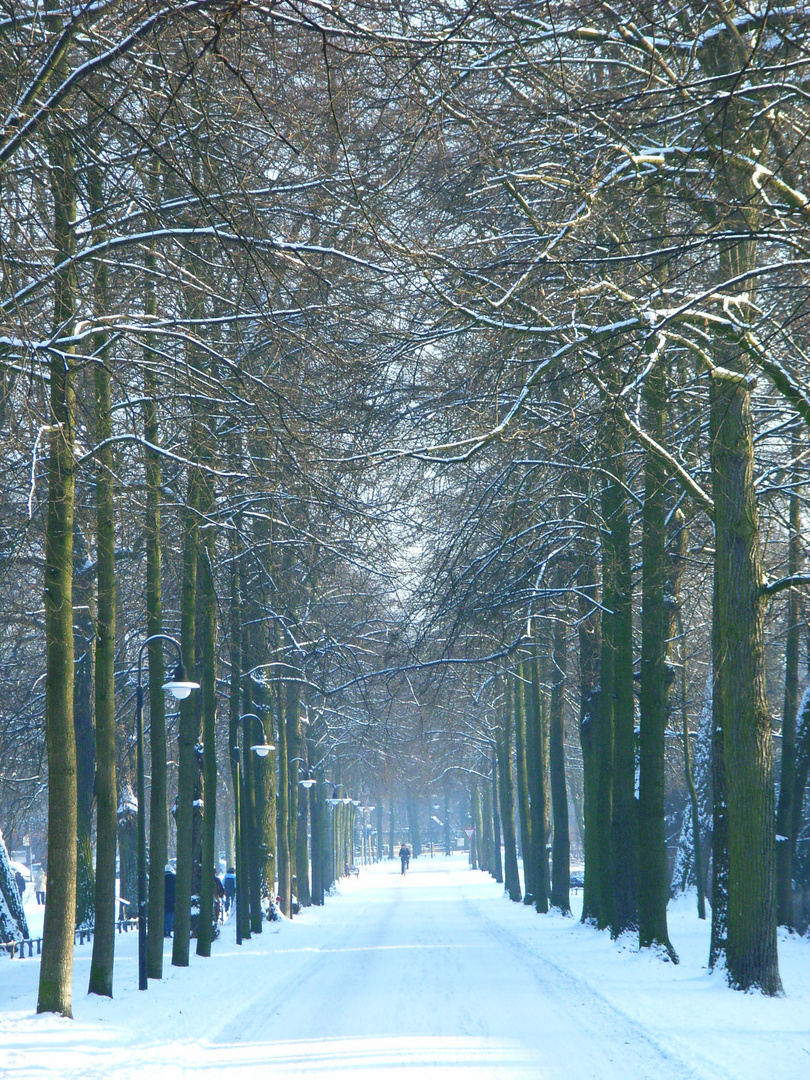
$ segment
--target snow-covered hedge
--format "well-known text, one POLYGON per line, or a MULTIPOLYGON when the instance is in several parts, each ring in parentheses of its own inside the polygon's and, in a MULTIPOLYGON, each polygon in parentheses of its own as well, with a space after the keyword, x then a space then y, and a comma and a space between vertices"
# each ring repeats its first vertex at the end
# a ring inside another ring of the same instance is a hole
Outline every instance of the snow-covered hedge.
POLYGON ((19 941, 29 938, 29 932, 23 906, 3 836, 0 831, 0 942, 5 943, 19 941))

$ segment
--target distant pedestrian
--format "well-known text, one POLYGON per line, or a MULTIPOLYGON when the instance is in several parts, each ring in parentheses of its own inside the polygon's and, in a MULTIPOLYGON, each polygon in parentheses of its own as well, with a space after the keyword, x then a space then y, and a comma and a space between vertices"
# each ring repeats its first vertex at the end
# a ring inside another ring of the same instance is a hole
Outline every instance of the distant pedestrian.
POLYGON ((170 864, 166 864, 165 869, 165 884, 164 933, 165 937, 172 937, 175 907, 176 876, 174 871, 170 864))
POLYGON ((47 880, 47 876, 44 868, 40 865, 34 870, 34 886, 36 897, 36 903, 39 905, 44 905, 45 901, 47 880))
POLYGON ((223 879, 224 897, 224 911, 228 915, 235 901, 236 887, 236 876, 234 867, 229 867, 226 872, 223 879))
POLYGON ((224 903, 225 895, 223 883, 216 872, 213 877, 214 925, 224 921, 224 903))
POLYGON ((403 843, 400 849, 399 856, 401 863, 401 874, 404 875, 409 866, 410 856, 410 849, 403 843))
POLYGON ((21 901, 23 900, 26 884, 25 877, 18 869, 15 873, 15 879, 21 901))

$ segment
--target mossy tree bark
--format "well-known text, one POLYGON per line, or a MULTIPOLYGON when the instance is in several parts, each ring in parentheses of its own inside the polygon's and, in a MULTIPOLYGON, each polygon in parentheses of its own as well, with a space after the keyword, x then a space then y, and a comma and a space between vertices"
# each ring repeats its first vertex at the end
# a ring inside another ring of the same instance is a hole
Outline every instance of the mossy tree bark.
MULTIPOLYGON (((103 446, 112 436, 111 357, 107 332, 101 330, 93 338, 95 397, 96 442, 103 445, 96 458, 97 574, 97 602, 95 668, 95 726, 97 825, 97 842, 95 896, 95 930, 88 992, 111 997, 113 990, 117 817, 116 747, 115 738, 115 660, 116 604, 114 468, 113 445, 103 446)), ((107 237, 102 170, 97 158, 98 148, 92 140, 93 161, 88 171, 88 187, 94 243, 102 246, 107 237)), ((98 316, 107 315, 109 300, 107 261, 101 257, 94 263, 94 305, 98 316)))
MULTIPOLYGON (((296 818, 296 861, 297 895, 300 906, 306 907, 311 905, 310 872, 310 863, 308 845, 309 821, 309 791, 296 782, 298 793, 298 806, 296 818)), ((298 720, 298 752, 302 759, 300 776, 308 776, 307 761, 307 744, 303 734, 299 715, 298 720)))
MULTIPOLYGON (((678 960, 668 935, 667 908, 669 881, 665 824, 664 752, 667 717, 667 673, 666 660, 668 631, 665 598, 667 578, 666 538, 666 474, 658 456, 648 452, 645 457, 645 490, 642 514, 642 617, 640 724, 638 929, 640 947, 661 946, 673 961, 678 960)), ((666 440, 666 376, 662 357, 658 356, 648 374, 643 389, 647 432, 662 447, 666 440)))
MULTIPOLYGON (((596 522, 590 502, 590 491, 587 473, 578 470, 573 476, 577 498, 574 512, 577 525, 577 585, 579 670, 580 674, 579 729, 583 763, 584 877, 582 921, 598 923, 600 908, 599 776, 600 722, 599 718, 600 692, 601 614, 598 602, 599 594, 596 553, 596 522)), ((584 458, 584 447, 579 454, 584 458)))
MULTIPOLYGON (((180 713, 178 747, 178 789, 176 813, 176 840, 177 844, 174 924, 172 956, 172 966, 188 967, 191 929, 191 903, 194 849, 194 802, 197 777, 196 746, 198 739, 198 716, 195 695, 180 701, 180 713)), ((181 599, 181 646, 188 678, 196 682, 196 622, 199 533, 198 503, 199 499, 199 478, 195 469, 189 475, 186 505, 184 514, 183 571, 181 599)))
MULTIPOLYGON (((796 839, 793 822, 793 805, 796 798, 796 726, 799 701, 799 652, 801 628, 801 592, 799 586, 793 586, 788 591, 786 643, 785 648, 785 682, 783 703, 780 784, 776 815, 776 870, 777 916, 779 924, 790 927, 794 926, 793 881, 793 856, 796 839)), ((792 466, 790 476, 788 558, 788 576, 794 577, 801 571, 802 544, 800 511, 801 501, 801 478, 799 466, 799 457, 803 449, 800 437, 800 426, 798 422, 793 427, 791 440, 792 466)))
MULTIPOLYGON (((318 773, 316 785, 310 789, 311 849, 311 904, 318 906, 324 905, 324 864, 323 851, 324 831, 323 827, 324 819, 324 794, 321 776, 318 773)), ((314 745, 310 743, 308 750, 309 760, 313 759, 315 751, 314 745)))
MULTIPOLYGON (((551 905, 564 913, 570 913, 569 887, 570 883, 570 849, 568 803, 565 760, 565 691, 567 672, 567 613, 565 609, 554 614, 552 634, 552 663, 549 717, 549 774, 553 827, 551 888, 550 895, 551 905)), ((556 584, 560 597, 564 596, 562 573, 558 567, 556 584)))
POLYGON ((473 869, 486 870, 484 848, 484 820, 480 787, 476 781, 471 796, 471 809, 475 831, 474 836, 474 845, 475 849, 472 861, 473 869))
POLYGON ((136 919, 138 911, 137 894, 137 802, 129 780, 122 780, 120 798, 117 810, 117 838, 119 858, 119 876, 121 904, 119 910, 119 918, 124 919, 136 919))
POLYGON ((504 883, 510 900, 520 903, 522 896, 518 867, 514 814, 514 788, 512 776, 512 734, 513 718, 512 681, 508 675, 503 680, 505 701, 502 713, 502 723, 496 731, 496 741, 498 784, 500 799, 500 815, 502 824, 504 844, 504 883))
POLYGON ((681 582, 686 566, 689 547, 689 529, 682 511, 678 508, 670 517, 672 534, 668 542, 669 548, 666 607, 668 627, 667 632, 672 650, 674 642, 678 642, 679 700, 684 776, 690 802, 693 859, 696 885, 698 917, 702 920, 706 918, 705 892, 706 884, 705 879, 706 867, 700 817, 700 805, 692 763, 692 751, 688 717, 688 656, 682 609, 681 582))
MULTIPOLYGON (((256 844, 258 867, 258 886, 254 908, 259 917, 258 923, 254 923, 257 932, 261 932, 261 905, 264 898, 275 896, 278 838, 277 840, 276 757, 274 753, 262 759, 251 753, 256 794, 257 827, 256 844)), ((266 686, 251 679, 252 709, 262 720, 262 728, 253 720, 254 730, 257 739, 265 732, 269 741, 273 736, 273 726, 271 696, 266 686)), ((266 623, 257 613, 252 619, 249 637, 250 645, 250 667, 256 667, 266 659, 268 650, 266 623)))
MULTIPOLYGON (((720 688, 717 729, 725 774, 725 795, 715 787, 714 798, 727 804, 728 874, 725 958, 729 984, 743 990, 756 988, 771 995, 781 992, 777 953, 772 729, 765 692, 762 596, 762 563, 754 472, 753 425, 747 355, 736 341, 716 338, 714 352, 718 366, 711 371, 710 406, 711 469, 715 514, 715 560, 714 655, 720 688)), ((708 213, 725 213, 720 225, 730 239, 719 247, 717 285, 736 290, 736 283, 756 267, 759 190, 751 173, 729 167, 727 154, 759 159, 767 151, 768 127, 755 121, 751 99, 741 93, 723 101, 705 120, 716 192, 708 213)), ((720 82, 741 78, 748 62, 748 47, 741 35, 719 34, 709 37, 698 56, 708 74, 720 82)), ((745 296, 746 306, 753 301, 753 283, 747 283, 745 296)))
POLYGON ((601 493, 603 524, 601 532, 602 594, 603 607, 601 621, 600 658, 599 662, 600 680, 599 715, 597 747, 597 771, 595 819, 598 854, 597 861, 599 876, 596 924, 600 930, 613 925, 615 905, 613 862, 613 841, 611 827, 613 812, 615 680, 616 674, 616 622, 615 607, 616 559, 615 538, 609 524, 615 501, 610 480, 604 480, 601 493))
MULTIPOLYGON (((266 808, 264 800, 267 771, 274 772, 274 758, 262 761, 250 749, 258 736, 256 721, 249 715, 254 713, 254 692, 256 685, 250 673, 254 652, 250 623, 254 617, 255 609, 251 603, 248 608, 249 618, 242 625, 241 651, 243 666, 243 674, 241 686, 242 732, 243 752, 241 761, 243 769, 242 812, 243 845, 246 859, 247 898, 245 908, 245 916, 251 932, 261 933, 263 916, 261 904, 264 887, 264 864, 262 858, 262 820, 266 808)), ((244 604, 251 592, 247 566, 244 560, 240 564, 240 591, 244 604)), ((272 738, 272 727, 268 724, 267 738, 272 738)))
POLYGON ((248 880, 248 832, 245 819, 245 805, 247 798, 247 783, 242 778, 244 774, 244 756, 248 751, 244 745, 240 748, 240 720, 242 705, 242 629, 241 610, 242 605, 241 570, 243 556, 241 540, 241 519, 235 515, 229 535, 230 582, 229 636, 229 712, 228 741, 233 791, 240 794, 234 813, 236 840, 236 855, 237 891, 235 917, 238 922, 239 938, 243 940, 250 936, 248 880))
POLYGON ((712 744, 711 749, 712 763, 712 848, 711 907, 712 911, 709 958, 709 967, 712 971, 724 959, 727 938, 728 886, 728 814, 726 784, 726 771, 722 725, 723 667, 719 653, 718 574, 716 558, 713 570, 712 632, 712 744))
POLYGON ((202 697, 203 775, 204 802, 202 828, 202 868, 200 888, 200 913, 196 951, 199 956, 210 956, 212 942, 215 930, 214 917, 214 877, 216 870, 217 759, 216 754, 216 730, 217 708, 216 683, 217 603, 215 583, 216 547, 216 531, 213 519, 215 508, 214 495, 211 482, 207 477, 202 486, 202 507, 205 517, 204 539, 200 547, 200 563, 198 573, 200 581, 200 625, 201 653, 199 666, 202 697))
MULTIPOLYGON (((277 816, 277 858, 279 894, 282 913, 289 917, 291 913, 292 875, 290 844, 289 803, 289 762, 286 715, 287 699, 285 684, 279 679, 275 685, 276 715, 276 755, 278 771, 277 816)), ((339 873, 344 873, 341 865, 339 873)))
POLYGON ((491 760, 491 801, 492 823, 492 846, 494 867, 493 874, 496 881, 500 883, 504 881, 503 861, 502 856, 501 817, 499 809, 499 796, 498 771, 496 753, 496 749, 493 745, 491 760))
MULTIPOLYGON (((384 816, 383 795, 382 791, 378 790, 376 797, 377 831, 377 861, 380 862, 384 860, 384 816)), ((314 758, 314 748, 310 745, 308 752, 310 763, 314 758)))
POLYGON ((95 602, 95 564, 90 556, 80 522, 74 520, 73 572, 74 638, 74 723, 77 763, 77 867, 76 926, 94 926, 94 879, 92 834, 96 765, 94 691, 96 647, 95 602))
POLYGON ((492 785, 490 780, 484 780, 482 784, 481 803, 483 828, 482 832, 479 859, 480 868, 486 870, 491 876, 495 877, 494 848, 492 807, 492 785))
MULTIPOLYGON (((409 791, 406 802, 409 838, 414 859, 420 855, 422 850, 418 811, 418 800, 412 791, 409 791)), ((490 815, 490 829, 491 827, 491 813, 490 815)))
POLYGON ((757 988, 770 995, 781 992, 777 955, 774 832, 774 799, 771 720, 766 700, 761 592, 762 570, 754 476, 753 429, 749 388, 744 380, 715 377, 712 381, 712 410, 713 416, 712 465, 715 511, 718 660, 723 675, 719 725, 722 732, 728 811, 728 912, 725 956, 730 985, 743 990, 757 988))
POLYGON ((532 858, 533 844, 527 769, 527 743, 525 698, 526 690, 524 666, 521 661, 514 683, 513 695, 518 806, 521 834, 521 842, 523 857, 524 883, 525 892, 533 897, 535 893, 535 865, 532 858))
POLYGON ((624 452, 625 432, 616 419, 612 424, 611 472, 607 482, 606 527, 610 529, 613 560, 612 588, 613 734, 611 821, 611 861, 613 876, 613 895, 610 927, 614 937, 638 927, 638 857, 637 812, 635 794, 635 723, 633 691, 632 604, 632 577, 629 511, 626 494, 626 464, 624 452))
POLYGON ((303 755, 300 743, 300 687, 295 681, 288 681, 286 685, 285 721, 288 769, 287 773, 288 795, 287 819, 291 893, 300 901, 298 893, 298 822, 299 794, 301 790, 298 785, 299 773, 303 755))
MULTIPOLYGON (((45 720, 49 778, 48 795, 48 901, 45 912, 37 1010, 72 1016, 72 981, 76 892, 77 829, 76 806, 77 789, 73 699, 74 670, 72 574, 75 474, 74 346, 57 344, 60 339, 70 338, 74 332, 76 283, 71 259, 75 251, 76 198, 73 148, 67 120, 67 104, 51 110, 47 144, 50 187, 53 209, 54 285, 54 333, 56 340, 50 351, 49 376, 50 422, 44 582, 46 665, 45 720)), ((62 23, 53 4, 47 4, 47 28, 57 35, 62 23)), ((57 62, 53 80, 58 84, 68 75, 67 62, 63 59, 57 62)))
POLYGON ((538 912, 547 914, 550 888, 547 846, 549 834, 550 801, 548 787, 548 738, 547 717, 542 694, 541 679, 538 650, 536 644, 529 662, 530 676, 530 710, 527 719, 527 743, 532 845, 533 878, 536 889, 535 896, 535 907, 538 912))
MULTIPOLYGON (((165 868, 168 859, 167 752, 165 692, 162 688, 165 678, 164 644, 156 639, 147 646, 148 665, 149 735, 151 778, 150 792, 149 875, 147 930, 147 976, 159 980, 163 974, 165 907, 165 868)), ((144 436, 148 444, 143 458, 146 483, 144 529, 146 552, 146 621, 148 638, 163 633, 161 557, 161 497, 162 475, 161 456, 157 448, 160 444, 158 409, 159 388, 154 368, 155 360, 153 337, 148 336, 145 341, 143 359, 144 402, 142 408, 144 436)), ((154 250, 150 248, 143 256, 147 273, 144 302, 147 316, 157 317, 157 301, 155 289, 156 259, 154 250)), ((159 198, 157 163, 151 162, 148 183, 153 203, 159 198)))

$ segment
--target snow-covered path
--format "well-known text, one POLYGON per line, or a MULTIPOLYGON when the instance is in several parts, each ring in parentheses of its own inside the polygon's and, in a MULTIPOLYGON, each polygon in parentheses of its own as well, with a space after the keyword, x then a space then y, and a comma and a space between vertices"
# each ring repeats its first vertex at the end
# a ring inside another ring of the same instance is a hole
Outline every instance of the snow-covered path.
POLYGON ((683 961, 677 968, 560 915, 543 917, 503 898, 502 889, 483 873, 469 871, 461 853, 451 859, 419 858, 404 879, 391 861, 363 869, 360 879, 341 883, 339 894, 291 923, 266 924, 264 933, 237 948, 227 925, 209 961, 192 956, 189 969, 175 969, 166 964, 165 979, 138 992, 134 933, 117 938, 115 1000, 86 996, 89 945, 76 947, 73 1021, 35 1014, 37 960, 0 961, 0 1076, 24 1080, 107 1080, 276 1077, 441 1080, 465 1077, 558 1080, 763 1080, 798 1080, 810 1062, 808 942, 793 938, 780 941, 780 960, 788 996, 779 1000, 736 994, 704 969, 707 926, 698 922, 688 901, 672 908, 672 936, 683 961))
POLYGON ((523 948, 518 940, 484 916, 480 905, 466 897, 462 882, 440 862, 420 858, 404 879, 394 867, 381 867, 353 915, 328 945, 312 953, 281 1001, 270 997, 255 1004, 221 1032, 217 1054, 238 1062, 249 1045, 295 1076, 371 1074, 395 1071, 397 1076, 518 1078, 523 1077, 571 1077, 574 1060, 579 1079, 684 1078, 684 1065, 668 1059, 638 1030, 577 982, 523 948))

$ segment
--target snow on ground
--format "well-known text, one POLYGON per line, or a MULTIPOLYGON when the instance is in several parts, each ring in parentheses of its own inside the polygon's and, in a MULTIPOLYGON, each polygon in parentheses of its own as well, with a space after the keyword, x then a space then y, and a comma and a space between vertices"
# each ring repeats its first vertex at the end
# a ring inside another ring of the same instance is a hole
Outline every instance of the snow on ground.
MULTIPOLYGON (((786 996, 777 1000, 736 993, 705 969, 709 925, 698 923, 690 897, 670 906, 671 937, 682 962, 675 966, 563 916, 537 916, 530 908, 510 903, 487 874, 470 871, 462 854, 449 858, 419 858, 404 879, 392 861, 363 869, 359 879, 345 882, 323 909, 309 909, 291 923, 265 924, 264 932, 237 948, 228 924, 208 961, 192 955, 189 969, 170 968, 170 942, 166 941, 166 978, 143 993, 137 990, 136 933, 117 936, 114 1001, 85 995, 92 946, 75 948, 74 1021, 35 1013, 39 961, 0 959, 0 1077, 126 1080, 141 1076, 187 1080, 190 1076, 363 1078, 482 1078, 564 1080, 796 1080, 810 1074, 810 941, 781 936, 780 961, 786 996)), ((26 898, 33 933, 42 913, 26 898)))

